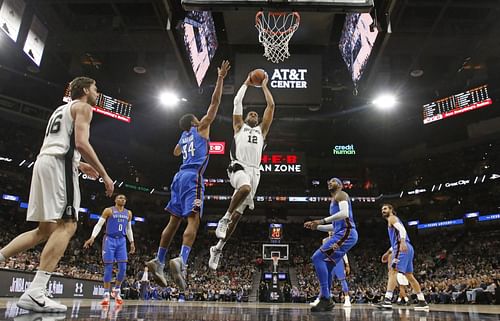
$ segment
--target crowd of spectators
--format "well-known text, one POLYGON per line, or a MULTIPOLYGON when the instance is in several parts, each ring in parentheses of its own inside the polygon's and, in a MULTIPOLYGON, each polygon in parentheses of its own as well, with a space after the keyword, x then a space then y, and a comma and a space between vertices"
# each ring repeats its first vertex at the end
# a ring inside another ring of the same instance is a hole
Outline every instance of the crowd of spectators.
MULTIPOLYGON (((137 254, 130 256, 126 280, 123 285, 125 295, 130 298, 180 300, 237 301, 247 300, 252 288, 266 285, 253 282, 254 273, 266 268, 260 256, 260 244, 267 240, 267 226, 264 222, 257 224, 240 224, 233 238, 226 246, 221 266, 217 272, 210 271, 207 266, 210 245, 215 241, 214 233, 200 230, 189 261, 189 288, 181 295, 173 283, 161 289, 152 282, 140 282, 145 262, 155 255, 160 233, 167 216, 155 217, 147 217, 147 223, 137 223, 135 227, 137 254)), ((499 231, 477 232, 462 230, 428 234, 413 239, 416 253, 415 270, 428 301, 434 303, 460 303, 493 302, 500 271, 498 261, 499 231)), ((486 173, 500 161, 494 148, 496 142, 447 153, 445 157, 435 156, 424 161, 416 160, 395 166, 391 175, 387 175, 389 168, 377 168, 376 175, 384 184, 375 185, 375 189, 404 186, 409 188, 432 183, 435 178, 431 175, 446 167, 445 175, 458 175, 467 169, 477 176, 486 173), (447 159, 463 160, 469 157, 470 162, 451 169, 447 163, 447 159), (467 153, 469 149, 477 153, 467 153)), ((380 256, 387 250, 388 242, 379 241, 387 238, 384 229, 375 229, 365 226, 360 229, 360 241, 349 255, 352 273, 349 279, 352 300, 358 303, 377 302, 384 295, 387 272, 386 266, 380 262, 380 256)), ((17 164, 8 164, 4 160, 0 166, 1 193, 20 195, 26 202, 29 190, 30 172, 25 167, 36 158, 36 154, 41 143, 41 130, 28 130, 7 122, 0 130, 0 157, 14 156, 18 159, 26 159, 27 163, 17 171, 17 164)), ((305 231, 300 224, 287 224, 287 242, 290 243, 291 261, 284 264, 284 268, 295 272, 297 279, 295 284, 283 284, 283 295, 290 301, 313 301, 319 290, 310 256, 320 244, 322 236, 316 232, 305 231)), ((83 216, 77 232, 55 272, 67 276, 101 281, 103 269, 100 256, 100 244, 96 243, 92 250, 83 250, 83 243, 90 235, 94 222, 83 216)), ((401 210, 402 214, 410 212, 414 215, 420 215, 420 211, 433 212, 446 218, 449 213, 483 205, 485 210, 496 210, 497 203, 491 201, 495 191, 494 185, 489 185, 484 191, 451 196, 441 195, 442 202, 437 198, 427 200, 432 206, 423 206, 421 202, 401 210)), ((33 223, 24 222, 25 212, 18 204, 0 201, 0 248, 6 244, 19 233, 34 227, 33 223)), ((20 270, 33 271, 37 269, 41 246, 10 259, 0 267, 20 270)), ((105 162, 121 168, 120 173, 140 183, 142 178, 149 175, 147 167, 139 169, 122 154, 118 162, 105 162)), ((83 188, 83 199, 91 199, 96 210, 109 206, 109 201, 92 188, 83 188)), ((158 199, 145 195, 142 201, 136 200, 135 207, 143 213, 154 211, 162 205, 158 199)), ((171 246, 170 257, 176 256, 180 247, 180 234, 171 246)), ((338 300, 342 294, 337 284, 332 290, 338 300)), ((296 186, 294 190, 309 192, 310 186, 296 186)), ((112 160, 114 155, 104 153, 102 158, 112 160)), ((216 192, 222 194, 225 188, 217 187, 216 192)), ((287 194, 288 190, 279 188, 279 193, 287 194)), ((271 187, 266 191, 278 191, 271 187)), ((326 190, 322 187, 321 193, 326 194, 326 190)))

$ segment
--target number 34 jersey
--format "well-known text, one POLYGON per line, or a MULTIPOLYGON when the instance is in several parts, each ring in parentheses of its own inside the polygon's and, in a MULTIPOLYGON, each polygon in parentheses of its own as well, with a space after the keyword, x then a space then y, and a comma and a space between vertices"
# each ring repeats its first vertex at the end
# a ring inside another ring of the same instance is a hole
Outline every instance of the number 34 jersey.
POLYGON ((203 175, 208 163, 209 157, 209 140, 208 140, 200 135, 196 127, 191 127, 190 131, 183 131, 178 143, 181 149, 181 153, 183 160, 179 170, 194 169, 199 172, 199 175, 203 175))
MULTIPOLYGON (((44 140, 39 153, 40 156, 45 155, 57 156, 64 157, 72 147, 73 149, 75 145, 74 130, 74 121, 71 114, 71 106, 78 101, 75 100, 59 107, 54 111, 49 120, 45 133, 44 140)), ((75 148, 73 156, 73 162, 78 163, 81 157, 80 153, 75 148)))
POLYGON ((231 149, 230 157, 232 161, 240 162, 244 165, 250 166, 258 169, 261 162, 261 158, 264 145, 264 139, 261 126, 251 127, 245 123, 244 123, 240 130, 234 135, 234 140, 231 149))

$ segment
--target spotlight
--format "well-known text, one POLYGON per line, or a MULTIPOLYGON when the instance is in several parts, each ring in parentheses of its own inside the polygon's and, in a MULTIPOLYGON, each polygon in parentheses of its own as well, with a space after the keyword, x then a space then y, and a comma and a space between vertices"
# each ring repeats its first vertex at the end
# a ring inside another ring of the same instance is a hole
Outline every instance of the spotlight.
POLYGON ((378 108, 381 109, 389 109, 393 108, 396 104, 396 99, 393 95, 387 94, 383 94, 374 99, 372 103, 378 108))
POLYGON ((162 93, 161 93, 159 97, 160 101, 163 105, 168 107, 172 106, 176 106, 179 103, 180 99, 177 95, 171 92, 166 91, 162 93))

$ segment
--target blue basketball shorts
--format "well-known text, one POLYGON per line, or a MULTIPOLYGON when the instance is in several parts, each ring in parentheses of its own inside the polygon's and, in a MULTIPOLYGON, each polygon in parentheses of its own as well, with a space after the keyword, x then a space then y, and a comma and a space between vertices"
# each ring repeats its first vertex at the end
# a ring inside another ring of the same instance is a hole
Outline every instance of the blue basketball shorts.
POLYGON ((171 198, 165 209, 166 211, 175 216, 184 218, 187 217, 193 213, 197 213, 202 217, 203 207, 204 189, 205 189, 202 175, 198 174, 198 170, 180 170, 175 176, 171 185, 171 198))
POLYGON ((117 262, 128 262, 127 249, 127 245, 126 238, 121 236, 116 238, 105 235, 103 239, 102 254, 103 262, 107 264, 117 262))

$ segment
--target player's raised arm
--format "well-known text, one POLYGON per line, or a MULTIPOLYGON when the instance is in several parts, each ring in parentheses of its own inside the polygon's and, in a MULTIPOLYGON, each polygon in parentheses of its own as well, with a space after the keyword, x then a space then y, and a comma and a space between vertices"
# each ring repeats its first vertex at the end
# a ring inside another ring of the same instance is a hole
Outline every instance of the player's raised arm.
POLYGON ((238 91, 235 97, 233 102, 234 106, 233 113, 233 125, 234 133, 236 134, 240 130, 244 123, 243 116, 243 99, 245 95, 247 89, 250 84, 250 75, 249 75, 238 91))
POLYGON ((94 242, 100 231, 104 225, 108 217, 110 217, 112 214, 111 208, 107 207, 103 212, 97 223, 95 225, 90 238, 84 243, 84 248, 88 248, 92 246, 94 242))
POLYGON ((227 60, 224 60, 221 65, 218 69, 218 76, 216 84, 208 110, 205 116, 201 120, 197 131, 203 131, 209 128, 211 124, 215 119, 221 100, 223 85, 223 81, 227 74, 231 66, 227 60))
POLYGON ((262 89, 264 93, 267 105, 263 115, 263 117, 261 125, 262 133, 264 137, 264 139, 269 131, 269 130, 274 117, 275 104, 274 101, 273 97, 268 87, 268 83, 269 79, 268 75, 266 73, 266 76, 262 82, 262 89))

